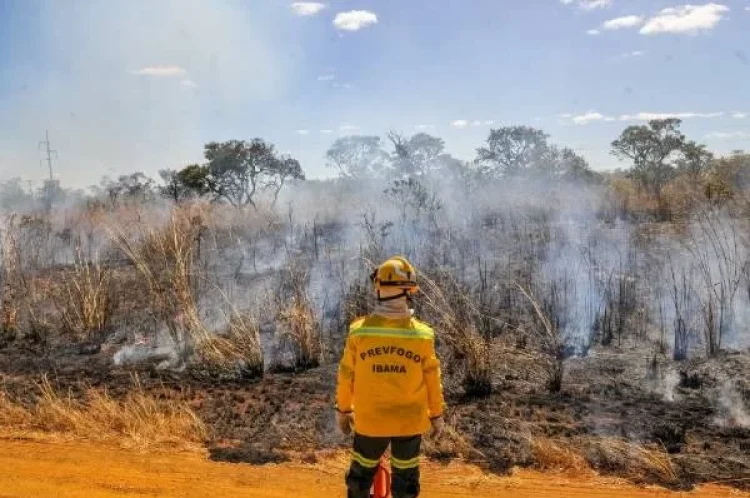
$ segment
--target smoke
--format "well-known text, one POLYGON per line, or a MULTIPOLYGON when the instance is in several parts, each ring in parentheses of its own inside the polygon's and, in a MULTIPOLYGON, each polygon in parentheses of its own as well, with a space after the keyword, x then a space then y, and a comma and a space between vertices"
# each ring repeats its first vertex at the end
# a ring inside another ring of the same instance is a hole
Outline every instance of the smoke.
POLYGON ((716 424, 722 426, 733 427, 750 428, 750 415, 741 395, 731 380, 724 380, 718 389, 717 404, 717 413, 716 424))
POLYGON ((262 116, 266 131, 279 114, 268 109, 270 101, 286 91, 292 72, 283 35, 290 21, 284 8, 258 2, 248 5, 227 1, 206 3, 196 0, 135 1, 121 4, 86 0, 64 4, 52 1, 32 2, 28 8, 39 10, 23 20, 30 24, 18 33, 36 33, 33 44, 24 38, 5 40, 15 47, 23 64, 4 66, 12 87, 23 88, 0 115, 0 130, 7 119, 10 140, 4 144, 0 175, 7 177, 27 169, 36 181, 44 179, 44 170, 38 167, 39 155, 34 144, 44 137, 45 126, 49 128, 52 145, 60 154, 54 168, 64 187, 87 187, 104 175, 141 170, 154 177, 158 169, 199 161, 207 121, 221 122, 213 129, 226 130, 247 126, 253 116, 262 116), (65 71, 40 72, 50 65, 65 71))
POLYGON ((673 368, 669 368, 658 378, 657 393, 661 394, 664 401, 669 402, 675 402, 676 389, 680 382, 680 377, 678 372, 673 368))

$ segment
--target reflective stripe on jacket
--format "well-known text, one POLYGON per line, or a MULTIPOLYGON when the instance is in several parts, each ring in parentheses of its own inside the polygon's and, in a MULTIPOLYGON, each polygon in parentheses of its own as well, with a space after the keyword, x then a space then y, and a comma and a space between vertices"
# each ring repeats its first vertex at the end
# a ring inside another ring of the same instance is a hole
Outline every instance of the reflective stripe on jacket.
POLYGON ((429 431, 431 419, 442 415, 444 403, 440 375, 440 364, 435 352, 433 329, 415 318, 389 319, 375 314, 354 321, 351 325, 338 373, 337 409, 343 412, 354 412, 356 433, 373 437, 390 437, 419 435, 429 431))

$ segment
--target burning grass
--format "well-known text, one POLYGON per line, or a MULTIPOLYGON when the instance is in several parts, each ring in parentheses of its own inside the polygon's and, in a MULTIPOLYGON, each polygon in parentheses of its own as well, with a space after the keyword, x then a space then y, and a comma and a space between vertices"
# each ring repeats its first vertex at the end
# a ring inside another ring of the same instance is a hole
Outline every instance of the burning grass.
POLYGON ((47 439, 56 437, 97 441, 137 449, 173 449, 192 450, 198 448, 208 437, 208 431, 202 422, 188 406, 179 402, 158 400, 144 392, 137 380, 131 392, 121 400, 112 399, 106 391, 88 390, 83 401, 61 394, 55 390, 47 379, 43 378, 38 385, 39 397, 34 405, 28 406, 13 400, 5 393, 0 393, 0 436, 7 438, 32 438, 47 439))

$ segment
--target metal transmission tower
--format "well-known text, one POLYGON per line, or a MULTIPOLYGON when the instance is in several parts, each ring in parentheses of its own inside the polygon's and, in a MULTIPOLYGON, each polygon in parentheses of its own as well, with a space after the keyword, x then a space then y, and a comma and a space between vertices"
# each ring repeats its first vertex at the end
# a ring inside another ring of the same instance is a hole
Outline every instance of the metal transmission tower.
POLYGON ((45 151, 47 158, 39 160, 41 165, 46 160, 48 166, 49 172, 49 178, 50 182, 54 182, 52 163, 53 155, 56 160, 58 155, 56 150, 51 150, 50 148, 49 133, 47 129, 44 141, 39 141, 38 148, 45 151))

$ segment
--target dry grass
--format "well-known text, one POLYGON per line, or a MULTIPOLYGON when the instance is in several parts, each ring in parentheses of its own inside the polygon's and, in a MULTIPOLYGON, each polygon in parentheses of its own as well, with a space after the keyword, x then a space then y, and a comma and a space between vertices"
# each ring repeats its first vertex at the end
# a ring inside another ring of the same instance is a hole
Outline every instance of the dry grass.
POLYGON ((438 459, 452 459, 456 458, 467 459, 473 458, 482 461, 486 460, 485 455, 477 449, 460 434, 455 428, 455 421, 448 420, 443 434, 440 439, 436 439, 429 437, 425 438, 423 444, 425 454, 431 458, 438 459))
POLYGON ((566 442, 562 441, 545 438, 532 438, 531 442, 531 448, 534 461, 536 466, 541 470, 551 472, 559 472, 581 474, 590 472, 590 468, 586 459, 581 453, 566 442))
POLYGON ((310 302, 304 295, 299 295, 292 298, 287 305, 281 308, 278 315, 279 340, 290 345, 294 355, 294 366, 298 369, 307 369, 317 367, 322 359, 322 345, 319 327, 310 302))
POLYGON ((80 242, 76 247, 76 257, 72 267, 61 272, 59 285, 52 297, 54 304, 60 315, 62 330, 77 339, 88 339, 93 334, 102 332, 108 325, 111 315, 112 304, 111 293, 112 285, 111 270, 97 261, 87 261, 83 256, 80 242))
POLYGON ((142 390, 137 381, 134 390, 121 400, 112 399, 105 391, 89 390, 83 402, 57 393, 45 377, 38 385, 40 396, 36 404, 29 408, 10 400, 4 393, 0 394, 0 429, 3 437, 34 437, 43 439, 57 436, 116 444, 123 447, 139 449, 173 448, 186 449, 197 449, 208 437, 207 429, 193 411, 185 404, 173 401, 158 401, 142 390))
POLYGON ((264 368, 263 353, 260 340, 259 329, 256 322, 251 316, 244 314, 235 314, 230 318, 225 335, 214 334, 201 340, 195 347, 196 359, 201 366, 210 370, 229 371, 235 371, 240 367, 246 376, 258 377, 262 376, 264 368))
POLYGON ((593 468, 599 471, 624 475, 634 480, 643 481, 655 481, 661 483, 675 483, 678 479, 669 456, 663 448, 655 447, 648 447, 616 437, 601 437, 585 440, 583 444, 586 450, 587 459, 593 468))
POLYGON ((197 259, 202 234, 209 220, 210 214, 207 207, 200 204, 173 207, 166 225, 160 229, 150 227, 142 223, 138 224, 134 235, 130 234, 118 227, 111 227, 111 233, 118 246, 133 264, 143 280, 150 299, 152 309, 166 324, 175 343, 182 347, 208 339, 211 333, 205 326, 200 318, 197 303, 198 284, 197 259))
MULTIPOLYGON (((298 258, 289 262, 282 272, 281 281, 275 297, 276 311, 276 345, 279 350, 288 349, 292 353, 293 370, 305 370, 319 366, 323 360, 324 353, 320 327, 309 294, 310 271, 305 261, 298 258)), ((276 358, 274 368, 283 370, 290 366, 278 363, 280 358, 276 358)))
POLYGON ((471 298, 462 293, 457 284, 446 277, 444 282, 439 283, 420 274, 423 300, 433 324, 441 332, 441 336, 453 350, 457 359, 463 360, 465 371, 464 386, 468 395, 488 395, 492 389, 491 341, 477 331, 477 324, 481 319, 479 311, 471 298))
POLYGON ((549 370, 548 389, 552 392, 559 392, 562 388, 564 372, 563 340, 559 329, 543 310, 538 301, 533 295, 532 292, 520 284, 516 283, 516 287, 531 305, 538 319, 542 326, 536 328, 542 347, 543 353, 550 357, 549 370))

